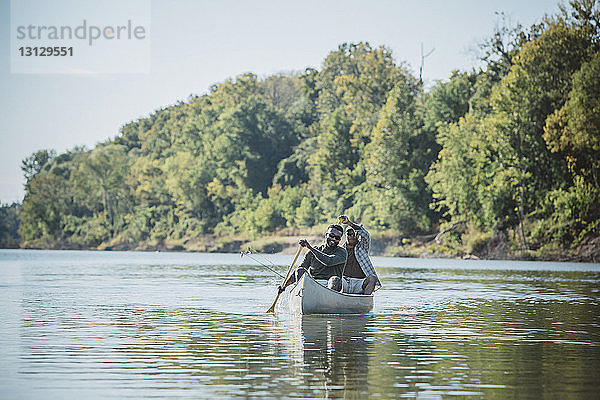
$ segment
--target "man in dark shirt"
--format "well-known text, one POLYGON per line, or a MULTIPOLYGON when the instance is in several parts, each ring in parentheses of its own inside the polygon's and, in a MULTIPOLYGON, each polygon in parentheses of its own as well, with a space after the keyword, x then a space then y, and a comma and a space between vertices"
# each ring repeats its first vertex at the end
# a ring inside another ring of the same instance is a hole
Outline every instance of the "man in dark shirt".
POLYGON ((297 281, 304 272, 308 271, 313 278, 317 280, 326 281, 333 276, 341 276, 345 264, 347 259, 347 250, 338 245, 343 234, 343 228, 337 224, 333 224, 329 226, 325 235, 325 243, 314 248, 305 238, 299 241, 300 246, 308 248, 309 252, 306 255, 302 263, 295 272, 286 282, 284 285, 279 287, 279 291, 283 292, 287 286, 297 281))

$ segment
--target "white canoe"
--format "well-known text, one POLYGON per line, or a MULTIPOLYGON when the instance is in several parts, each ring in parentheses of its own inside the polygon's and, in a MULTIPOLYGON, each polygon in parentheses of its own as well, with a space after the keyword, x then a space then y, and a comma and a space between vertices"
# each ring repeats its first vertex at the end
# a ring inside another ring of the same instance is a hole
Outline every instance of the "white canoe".
POLYGON ((289 303, 290 312, 298 314, 357 314, 366 313, 372 310, 373 306, 373 295, 350 294, 337 292, 326 287, 320 284, 316 281, 306 272, 290 292, 289 303))

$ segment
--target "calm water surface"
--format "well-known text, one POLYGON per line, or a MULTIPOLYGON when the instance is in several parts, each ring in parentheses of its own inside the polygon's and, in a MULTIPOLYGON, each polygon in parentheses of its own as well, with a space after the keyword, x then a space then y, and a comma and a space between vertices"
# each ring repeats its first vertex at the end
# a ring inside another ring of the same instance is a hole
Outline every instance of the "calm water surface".
MULTIPOLYGON (((230 254, 99 252, 0 250, 0 351, 0 399, 93 398, 297 398, 538 399, 598 399, 600 394, 600 264, 576 264, 373 258, 385 287, 376 293, 373 313, 360 316, 298 316, 288 313, 286 295, 281 298, 276 315, 266 314, 281 279, 253 260, 230 254)), ((285 275, 292 256, 260 256, 263 263, 280 265, 274 269, 285 275)))

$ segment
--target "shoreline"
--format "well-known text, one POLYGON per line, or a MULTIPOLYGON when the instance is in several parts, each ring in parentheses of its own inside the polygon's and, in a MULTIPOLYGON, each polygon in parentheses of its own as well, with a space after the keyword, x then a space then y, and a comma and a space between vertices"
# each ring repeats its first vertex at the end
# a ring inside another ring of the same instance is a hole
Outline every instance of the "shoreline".
MULTIPOLYGON (((515 248, 514 243, 507 241, 491 241, 474 253, 467 251, 466 246, 451 248, 432 241, 422 243, 415 238, 408 238, 386 232, 372 234, 371 256, 431 259, 496 260, 525 261, 541 261, 595 263, 600 263, 600 236, 584 241, 570 251, 555 247, 550 250, 526 250, 515 248)), ((320 243, 323 235, 311 233, 303 235, 293 232, 293 234, 277 234, 253 238, 239 236, 229 237, 206 236, 176 241, 147 241, 139 243, 126 243, 122 242, 102 243, 96 247, 88 247, 66 242, 46 241, 42 242, 24 243, 19 247, 13 246, 6 249, 113 251, 168 252, 195 253, 240 253, 250 250, 254 253, 265 254, 295 254, 298 240, 305 238, 312 243, 320 243)))

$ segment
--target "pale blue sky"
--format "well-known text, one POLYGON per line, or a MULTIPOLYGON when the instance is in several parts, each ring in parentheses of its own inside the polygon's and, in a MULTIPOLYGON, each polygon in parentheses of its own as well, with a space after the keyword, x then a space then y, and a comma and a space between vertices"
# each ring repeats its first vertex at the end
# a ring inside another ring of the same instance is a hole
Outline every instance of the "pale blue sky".
MULTIPOLYGON (((0 202, 22 201, 24 193, 21 160, 39 149, 54 149, 61 152, 81 144, 91 148, 97 143, 116 136, 124 123, 147 115, 154 110, 187 98, 191 94, 204 94, 212 84, 249 71, 262 76, 284 71, 301 70, 309 66, 319 68, 325 56, 343 42, 369 41, 374 46, 385 45, 391 48, 397 62, 405 62, 418 74, 421 41, 426 50, 436 49, 425 61, 424 77, 427 84, 447 78, 453 69, 469 70, 477 63, 471 51, 481 40, 489 36, 497 22, 496 11, 503 11, 514 21, 526 26, 539 21, 544 14, 558 11, 557 2, 553 0, 503 0, 407 1, 403 0, 339 1, 232 1, 152 0, 151 5, 151 72, 147 74, 107 74, 103 75, 53 74, 10 74, 10 0, 0 0, 0 171, 0 202)), ((70 10, 62 10, 67 16, 70 10)))

